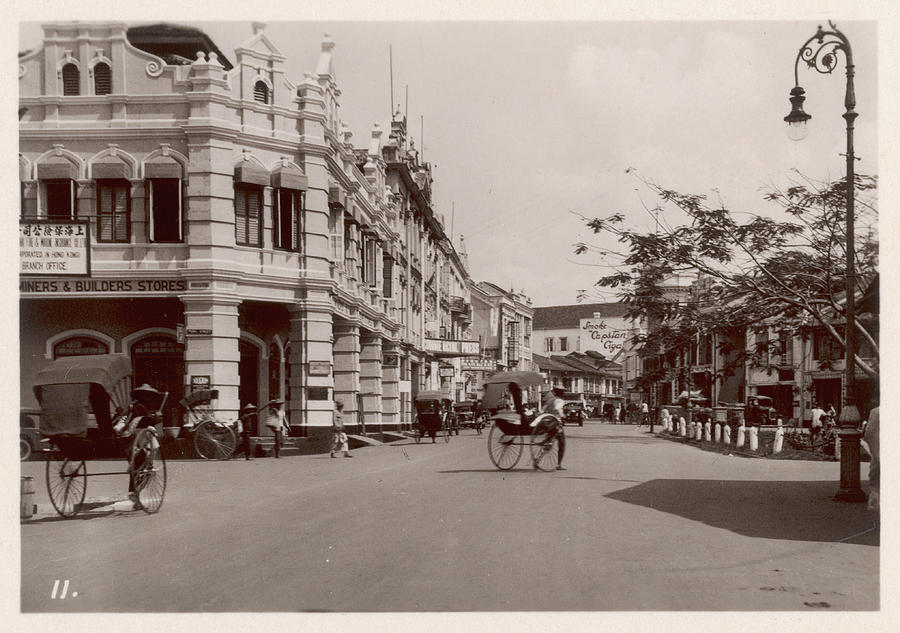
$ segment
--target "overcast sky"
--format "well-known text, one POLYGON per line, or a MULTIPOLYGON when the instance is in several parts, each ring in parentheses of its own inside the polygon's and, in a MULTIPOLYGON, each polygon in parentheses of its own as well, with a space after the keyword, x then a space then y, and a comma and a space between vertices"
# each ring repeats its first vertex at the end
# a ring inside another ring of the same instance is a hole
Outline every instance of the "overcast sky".
MULTIPOLYGON (((525 290, 539 306, 575 302, 578 289, 589 289, 605 270, 591 265, 597 260, 573 254, 573 243, 592 237, 574 213, 595 217, 622 210, 632 225, 652 228, 653 220, 642 207, 654 201, 627 167, 667 187, 696 194, 716 191, 734 209, 764 212, 771 207, 761 199, 765 186, 788 183, 793 168, 814 179, 837 179, 844 175, 844 59, 831 77, 801 67, 800 82, 807 90, 806 111, 813 116, 806 141, 789 141, 782 118, 789 112, 788 92, 793 85, 794 60, 801 44, 814 34, 820 20, 590 21, 467 21, 463 22, 269 21, 265 33, 287 58, 288 78, 297 83, 315 64, 325 32, 335 40, 335 71, 341 91, 341 118, 353 130, 355 146, 365 147, 374 123, 389 124, 390 104, 389 46, 393 49, 394 103, 405 108, 407 85, 409 130, 421 150, 424 127, 424 159, 435 165, 434 205, 456 237, 464 235, 473 278, 525 290)), ((856 71, 858 171, 877 174, 876 124, 878 63, 875 21, 836 21, 852 43, 856 71)), ((200 27, 233 62, 233 50, 253 35, 249 20, 215 23, 158 16, 162 19, 200 27)), ((36 47, 41 35, 36 24, 21 25, 19 49, 36 47)))

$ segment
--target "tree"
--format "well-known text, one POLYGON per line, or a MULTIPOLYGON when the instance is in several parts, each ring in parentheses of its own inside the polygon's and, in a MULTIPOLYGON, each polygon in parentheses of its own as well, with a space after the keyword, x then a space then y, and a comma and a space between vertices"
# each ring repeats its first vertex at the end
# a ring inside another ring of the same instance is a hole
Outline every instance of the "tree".
MULTIPOLYGON (((700 333, 729 330, 732 340, 741 339, 740 332, 767 330, 773 322, 786 335, 811 336, 814 330, 825 331, 841 349, 845 349, 844 335, 846 279, 845 249, 846 179, 833 182, 815 182, 799 175, 787 188, 772 187, 763 198, 775 207, 770 215, 734 211, 704 195, 681 193, 637 177, 658 198, 656 206, 644 209, 663 219, 654 233, 625 228, 624 213, 584 220, 596 235, 612 234, 623 247, 619 252, 586 243, 576 244, 576 253, 600 254, 613 268, 613 272, 600 278, 596 286, 618 289, 621 300, 631 305, 629 317, 645 319, 652 327, 636 341, 652 353, 689 345, 700 333), (666 291, 666 280, 681 274, 694 280, 689 297, 675 301, 666 291)), ((878 242, 874 226, 877 219, 877 176, 856 175, 856 293, 862 293, 878 272, 878 242)), ((871 350, 874 363, 856 353, 856 368, 877 380, 878 369, 877 316, 863 312, 855 317, 859 349, 871 350)), ((736 350, 735 364, 752 355, 756 363, 769 349, 736 350)))

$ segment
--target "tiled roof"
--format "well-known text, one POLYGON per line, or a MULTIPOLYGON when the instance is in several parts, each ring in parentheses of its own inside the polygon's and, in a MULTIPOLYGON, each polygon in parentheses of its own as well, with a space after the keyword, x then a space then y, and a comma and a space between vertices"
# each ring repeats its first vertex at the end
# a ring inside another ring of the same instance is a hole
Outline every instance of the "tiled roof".
POLYGON ((537 330, 548 329, 562 329, 578 327, 581 319, 588 319, 593 318, 595 313, 599 313, 603 317, 624 317, 628 311, 628 305, 618 302, 605 303, 579 304, 558 306, 536 307, 534 311, 533 329, 537 330))

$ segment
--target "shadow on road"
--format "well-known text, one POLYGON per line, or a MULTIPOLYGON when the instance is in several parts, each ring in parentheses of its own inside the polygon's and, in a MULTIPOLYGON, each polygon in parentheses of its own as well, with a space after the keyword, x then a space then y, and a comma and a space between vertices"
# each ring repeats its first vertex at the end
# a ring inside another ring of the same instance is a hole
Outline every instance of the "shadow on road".
POLYGON ((646 444, 656 443, 657 439, 655 435, 650 435, 648 431, 648 435, 591 435, 567 434, 567 441, 577 442, 582 441, 604 443, 615 443, 646 444))
POLYGON ((866 504, 837 502, 832 499, 838 483, 830 481, 734 481, 679 479, 657 479, 604 495, 608 498, 668 513, 747 536, 786 540, 830 542, 844 541, 850 543, 876 546, 880 544, 880 532, 874 528, 874 514, 866 508, 866 504))

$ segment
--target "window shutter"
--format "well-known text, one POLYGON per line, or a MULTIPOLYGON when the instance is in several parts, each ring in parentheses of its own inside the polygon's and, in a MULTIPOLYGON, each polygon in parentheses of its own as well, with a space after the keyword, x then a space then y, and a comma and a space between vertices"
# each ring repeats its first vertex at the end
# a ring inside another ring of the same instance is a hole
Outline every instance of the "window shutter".
POLYGON ((247 192, 247 218, 248 222, 247 235, 247 240, 250 245, 257 245, 260 243, 260 228, 259 224, 260 218, 260 203, 258 190, 251 190, 247 192))
POLYGON ((63 66, 62 72, 63 88, 63 96, 76 96, 80 94, 79 78, 80 74, 78 68, 75 64, 70 63, 63 66))
POLYGON ((111 71, 109 66, 104 63, 99 63, 95 65, 93 72, 94 76, 94 83, 95 95, 106 95, 111 93, 111 71))
POLYGON ((110 241, 113 239, 112 204, 112 188, 106 185, 100 184, 98 188, 99 205, 98 214, 99 234, 98 238, 102 241, 110 241))
POLYGON ((392 298, 393 280, 393 259, 386 253, 383 260, 383 296, 386 298, 392 298))
POLYGON ((114 239, 118 241, 123 241, 127 239, 128 233, 128 188, 124 185, 120 185, 114 188, 115 199, 114 202, 114 239))
POLYGON ((302 205, 303 195, 295 190, 292 194, 293 205, 291 223, 291 249, 297 252, 300 252, 300 243, 302 205))
POLYGON ((263 103, 268 103, 268 88, 266 84, 261 81, 256 81, 254 88, 254 97, 255 101, 263 103))
POLYGON ((246 191, 238 188, 235 193, 235 239, 237 244, 247 244, 247 227, 246 218, 247 214, 246 195, 246 191))

